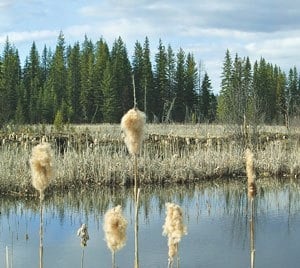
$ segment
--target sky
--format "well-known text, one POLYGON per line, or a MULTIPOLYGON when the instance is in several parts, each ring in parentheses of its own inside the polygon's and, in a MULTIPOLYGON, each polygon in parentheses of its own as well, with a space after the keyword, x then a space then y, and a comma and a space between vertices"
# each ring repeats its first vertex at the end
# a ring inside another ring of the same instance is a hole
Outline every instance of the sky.
POLYGON ((193 53, 196 62, 201 64, 201 70, 208 73, 215 93, 219 93, 222 68, 226 50, 229 49, 233 59, 236 53, 241 57, 249 57, 252 64, 262 57, 268 62, 278 65, 282 70, 286 71, 295 66, 300 70, 300 2, 293 0, 183 0, 67 0, 0 0, 0 50, 3 54, 4 42, 8 39, 18 50, 22 64, 28 55, 33 41, 35 41, 41 56, 42 50, 45 45, 54 52, 60 30, 64 34, 66 45, 72 45, 78 41, 82 43, 85 35, 94 42, 98 41, 102 36, 111 49, 114 40, 120 36, 125 43, 130 59, 132 59, 136 40, 142 44, 147 36, 150 42, 151 55, 154 59, 160 39, 166 47, 170 44, 176 54, 181 47, 186 53, 193 53))

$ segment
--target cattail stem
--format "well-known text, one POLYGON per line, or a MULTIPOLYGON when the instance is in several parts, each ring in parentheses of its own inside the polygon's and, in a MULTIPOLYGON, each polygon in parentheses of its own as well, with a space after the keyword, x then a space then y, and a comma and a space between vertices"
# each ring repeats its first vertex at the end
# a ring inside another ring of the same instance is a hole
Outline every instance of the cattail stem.
POLYGON ((85 267, 84 266, 84 259, 85 251, 83 246, 82 251, 81 264, 81 268, 85 267))
POLYGON ((138 245, 138 226, 139 228, 138 221, 139 221, 138 214, 139 199, 140 189, 137 189, 137 193, 135 205, 135 260, 134 267, 137 268, 139 267, 139 262, 138 245))
POLYGON ((9 255, 8 246, 6 246, 6 268, 9 268, 9 255))
POLYGON ((115 251, 112 251, 112 268, 115 268, 115 251))
POLYGON ((137 202, 137 190, 139 186, 138 179, 138 163, 137 156, 138 155, 134 154, 134 194, 135 202, 137 202))
POLYGON ((179 266, 180 262, 179 251, 179 243, 175 243, 177 244, 174 246, 176 246, 177 258, 177 268, 179 268, 180 264, 179 266))
POLYGON ((254 198, 252 197, 250 201, 251 205, 251 210, 250 227, 250 250, 251 268, 254 268, 255 260, 255 245, 254 228, 254 198))
POLYGON ((40 238, 39 255, 40 253, 39 266, 41 268, 43 268, 43 196, 44 195, 40 194, 40 228, 39 232, 40 238))
POLYGON ((138 108, 137 107, 137 103, 136 94, 135 84, 134 75, 132 75, 132 79, 133 89, 134 97, 133 95, 134 99, 134 109, 138 108))

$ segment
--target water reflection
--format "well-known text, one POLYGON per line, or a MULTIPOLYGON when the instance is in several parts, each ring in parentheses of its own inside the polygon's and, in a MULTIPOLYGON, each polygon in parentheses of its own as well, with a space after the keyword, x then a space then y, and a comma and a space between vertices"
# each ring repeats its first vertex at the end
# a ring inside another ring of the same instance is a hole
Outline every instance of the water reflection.
MULTIPOLYGON (((167 187, 143 188, 140 193, 138 210, 139 220, 139 261, 140 267, 166 267, 166 256, 168 256, 168 249, 165 238, 161 236, 165 213, 165 203, 173 202, 181 206, 184 212, 183 216, 189 233, 182 241, 180 247, 180 267, 248 267, 250 251, 251 265, 259 267, 297 267, 300 233, 300 188, 297 182, 286 182, 264 179, 257 182, 257 189, 258 193, 253 202, 248 201, 247 191, 245 183, 236 181, 224 182, 209 182, 179 187, 167 187), (274 255, 275 250, 280 250, 281 254, 274 255)), ((135 215, 134 200, 131 189, 118 188, 114 189, 87 190, 65 194, 48 195, 44 201, 44 220, 43 225, 44 243, 44 267, 78 267, 81 262, 82 249, 78 245, 78 238, 74 235, 83 222, 89 226, 89 234, 91 238, 85 252, 84 261, 84 267, 111 267, 111 258, 107 256, 107 248, 102 227, 105 212, 110 208, 121 204, 125 217, 128 221, 127 241, 126 245, 116 256, 117 267, 131 267, 134 259, 134 219, 135 215)), ((0 267, 5 267, 5 251, 7 246, 12 254, 14 267, 32 267, 34 260, 38 258, 39 232, 40 216, 39 205, 35 199, 7 198, 1 197, 0 202, 0 267)))

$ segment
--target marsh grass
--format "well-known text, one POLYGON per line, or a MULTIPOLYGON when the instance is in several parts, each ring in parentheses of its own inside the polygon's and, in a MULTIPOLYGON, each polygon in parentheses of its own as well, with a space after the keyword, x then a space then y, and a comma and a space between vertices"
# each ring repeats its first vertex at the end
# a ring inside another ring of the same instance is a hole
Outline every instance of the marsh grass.
MULTIPOLYGON (((18 134, 14 132, 10 134, 1 133, 3 142, 0 147, 0 192, 4 194, 20 194, 32 195, 36 194, 31 184, 29 161, 32 147, 37 144, 42 137, 46 137, 53 148, 57 147, 55 140, 56 135, 70 137, 62 153, 56 149, 53 161, 56 171, 51 183, 46 191, 102 186, 124 186, 134 185, 132 160, 122 139, 119 125, 104 124, 95 126, 77 126, 71 127, 64 133, 52 133, 49 128, 31 130, 26 133, 18 134)), ((244 147, 235 139, 220 125, 147 125, 145 127, 145 137, 144 144, 139 156, 139 179, 142 185, 155 183, 160 185, 196 182, 202 180, 232 177, 245 179, 244 147)), ((293 138, 286 139, 284 129, 276 127, 273 133, 268 127, 269 135, 261 133, 260 140, 264 141, 254 148, 256 157, 254 161, 258 177, 265 176, 290 177, 297 178, 300 173, 300 148, 296 129, 292 132, 293 138)))

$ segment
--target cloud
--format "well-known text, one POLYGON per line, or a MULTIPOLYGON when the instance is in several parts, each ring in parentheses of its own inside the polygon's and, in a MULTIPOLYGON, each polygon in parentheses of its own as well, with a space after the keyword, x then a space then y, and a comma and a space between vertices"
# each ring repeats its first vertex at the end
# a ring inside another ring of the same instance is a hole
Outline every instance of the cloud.
POLYGON ((59 36, 59 31, 53 30, 43 30, 39 31, 28 31, 12 32, 8 32, 2 35, 0 35, 0 43, 5 42, 8 37, 9 41, 15 44, 19 43, 28 42, 32 42, 37 40, 41 40, 57 38, 58 34, 59 36))

